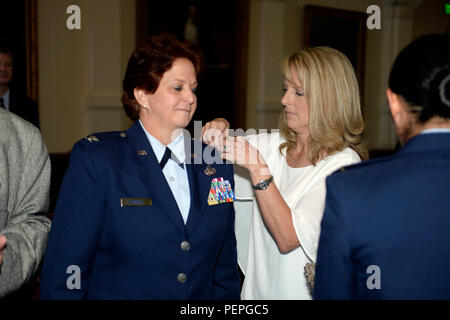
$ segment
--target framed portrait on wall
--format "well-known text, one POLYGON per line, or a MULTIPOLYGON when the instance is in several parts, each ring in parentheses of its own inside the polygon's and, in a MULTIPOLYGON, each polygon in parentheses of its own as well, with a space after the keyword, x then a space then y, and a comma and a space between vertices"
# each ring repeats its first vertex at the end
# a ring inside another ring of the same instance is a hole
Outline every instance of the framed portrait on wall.
POLYGON ((192 130, 192 122, 196 120, 209 121, 218 117, 223 117, 230 121, 231 127, 240 128, 245 128, 246 80, 248 40, 249 0, 234 0, 228 1, 217 11, 217 2, 206 0, 167 0, 163 1, 137 0, 136 5, 136 27, 137 43, 141 42, 145 37, 163 32, 167 32, 175 35, 181 40, 190 40, 199 46, 204 57, 204 69, 199 75, 199 86, 197 92, 199 102, 193 120, 187 129, 192 130), (226 93, 217 98, 217 89, 226 93))

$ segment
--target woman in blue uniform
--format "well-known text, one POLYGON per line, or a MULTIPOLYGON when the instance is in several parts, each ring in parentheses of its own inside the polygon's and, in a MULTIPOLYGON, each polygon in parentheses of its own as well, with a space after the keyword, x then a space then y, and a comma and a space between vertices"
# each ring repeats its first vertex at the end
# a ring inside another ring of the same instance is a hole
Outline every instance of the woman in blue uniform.
POLYGON ((135 50, 129 60, 123 83, 123 102, 126 114, 136 123, 125 132, 109 132, 90 135, 75 144, 59 195, 42 270, 40 296, 44 299, 238 299, 240 290, 234 230, 234 211, 232 202, 209 201, 212 184, 234 187, 232 165, 205 163, 202 156, 213 150, 203 152, 206 146, 189 138, 183 130, 190 122, 197 105, 196 93, 197 81, 196 76, 200 66, 200 55, 187 43, 178 41, 174 36, 165 34, 151 37, 135 50))

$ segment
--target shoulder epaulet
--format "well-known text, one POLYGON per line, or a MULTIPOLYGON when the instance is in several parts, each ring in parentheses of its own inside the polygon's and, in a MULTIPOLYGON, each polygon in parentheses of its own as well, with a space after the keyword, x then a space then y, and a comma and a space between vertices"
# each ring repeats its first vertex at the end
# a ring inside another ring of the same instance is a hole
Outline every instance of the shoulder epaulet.
POLYGON ((110 132, 103 132, 92 134, 85 136, 82 140, 84 143, 89 145, 91 144, 93 145, 108 141, 120 139, 123 139, 127 137, 127 133, 124 131, 112 131, 110 132))

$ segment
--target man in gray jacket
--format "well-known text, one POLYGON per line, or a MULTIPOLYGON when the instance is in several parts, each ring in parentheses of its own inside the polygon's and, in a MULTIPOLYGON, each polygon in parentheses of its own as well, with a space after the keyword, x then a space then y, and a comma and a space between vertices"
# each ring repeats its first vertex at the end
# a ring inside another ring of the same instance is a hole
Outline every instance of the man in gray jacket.
POLYGON ((30 280, 37 270, 41 261, 45 248, 51 223, 46 214, 49 204, 50 172, 50 160, 46 147, 39 130, 28 122, 0 107, 0 298, 5 296, 19 289, 30 280))

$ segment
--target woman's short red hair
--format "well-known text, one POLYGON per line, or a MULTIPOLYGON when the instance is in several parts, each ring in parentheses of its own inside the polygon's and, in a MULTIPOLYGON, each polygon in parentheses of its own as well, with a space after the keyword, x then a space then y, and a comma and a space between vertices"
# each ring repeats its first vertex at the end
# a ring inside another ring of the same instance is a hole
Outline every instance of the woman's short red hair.
POLYGON ((174 61, 178 58, 185 58, 189 60, 193 63, 196 74, 199 73, 201 65, 201 55, 195 44, 188 41, 179 41, 177 37, 171 34, 165 33, 149 37, 139 45, 130 57, 122 84, 123 89, 122 100, 125 112, 130 119, 134 121, 139 119, 140 105, 137 101, 134 95, 134 89, 142 89, 150 93, 154 93, 157 89, 164 73, 171 68, 174 61))

